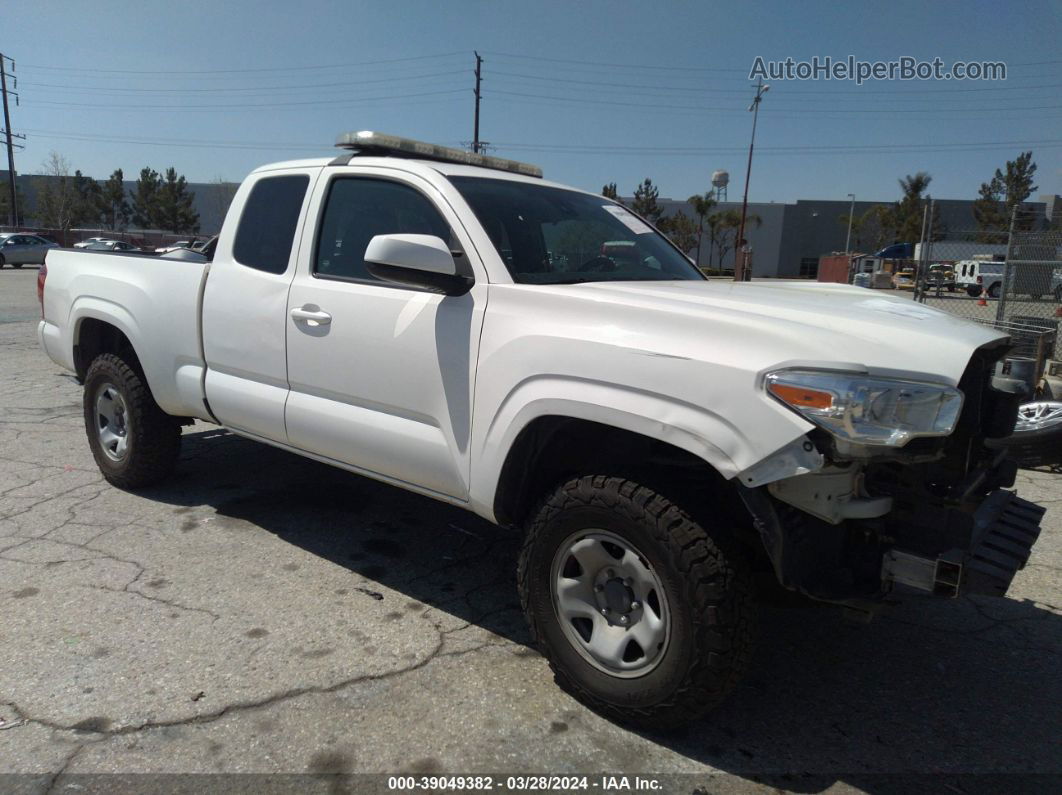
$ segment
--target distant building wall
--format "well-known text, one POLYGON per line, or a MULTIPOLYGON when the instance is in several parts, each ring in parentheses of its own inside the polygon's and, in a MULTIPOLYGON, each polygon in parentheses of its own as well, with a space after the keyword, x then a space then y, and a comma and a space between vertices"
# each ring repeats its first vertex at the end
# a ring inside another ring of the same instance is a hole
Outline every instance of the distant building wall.
MULTIPOLYGON (((200 236, 210 236, 219 232, 224 216, 224 210, 234 190, 235 185, 220 185, 216 183, 188 183, 188 190, 194 194, 193 207, 200 215, 200 236)), ((17 187, 28 211, 20 207, 20 211, 24 216, 24 226, 37 226, 37 219, 33 217, 32 211, 37 205, 37 193, 42 182, 55 178, 48 176, 18 173, 16 179, 17 187)), ((136 186, 136 180, 124 180, 127 197, 130 201, 136 186)), ((8 179, 8 171, 0 169, 0 183, 6 183, 8 179)), ((0 219, 0 223, 5 223, 7 219, 0 219)))
MULTIPOLYGON (((793 203, 749 203, 748 215, 758 215, 762 220, 761 225, 747 224, 746 235, 753 253, 752 260, 753 275, 757 277, 814 278, 820 255, 846 251, 847 219, 851 206, 849 200, 798 200, 793 203)), ((976 229, 972 200, 944 199, 935 201, 938 216, 948 231, 964 231, 976 229)), ((1054 219, 1062 218, 1062 197, 1042 194, 1037 200, 1025 204, 1035 210, 1041 223, 1048 224, 1054 219)), ((681 210, 695 221, 696 217, 689 203, 670 199, 658 199, 666 217, 681 210)), ((855 201, 854 216, 858 218, 874 206, 891 204, 891 202, 855 201)), ((865 242, 860 245, 854 233, 850 250, 874 253, 868 249, 878 248, 865 242)), ((712 212, 730 210, 741 211, 741 202, 725 202, 717 205, 712 212)), ((703 267, 709 267, 707 232, 699 263, 703 267)), ((731 250, 726 255, 723 267, 733 268, 735 253, 731 250)), ((711 267, 720 267, 714 254, 711 260, 711 267)))
MULTIPOLYGON (((791 203, 749 203, 748 214, 761 217, 761 224, 747 224, 746 236, 752 250, 752 275, 759 277, 814 277, 820 255, 845 250, 847 227, 845 219, 851 207, 848 200, 801 200, 791 203)), ((200 237, 216 234, 220 229, 233 186, 221 186, 215 183, 189 183, 188 188, 195 195, 193 204, 200 217, 200 237)), ((935 199, 939 217, 949 231, 975 230, 972 200, 954 199, 935 199)), ((1042 223, 1047 224, 1054 219, 1062 219, 1062 196, 1046 194, 1026 204, 1035 209, 1042 223)), ((733 268, 735 257, 734 249, 728 250, 721 265, 717 253, 713 251, 706 231, 698 264, 702 267, 733 268)), ((19 173, 17 183, 27 205, 34 208, 39 181, 51 178, 19 173)), ((688 202, 663 198, 657 200, 666 216, 682 211, 696 223, 697 218, 688 202)), ((854 214, 857 218, 873 207, 892 202, 856 201, 854 214)), ((741 213, 741 202, 722 202, 712 212, 731 210, 741 213)), ((858 245, 854 235, 851 250, 872 253, 867 244, 858 245)), ((135 189, 135 181, 124 182, 129 197, 135 189)), ((7 182, 7 171, 0 172, 0 182, 7 182)), ((26 226, 33 226, 33 217, 26 217, 26 226)), ((630 205, 632 199, 627 197, 620 200, 630 205)))

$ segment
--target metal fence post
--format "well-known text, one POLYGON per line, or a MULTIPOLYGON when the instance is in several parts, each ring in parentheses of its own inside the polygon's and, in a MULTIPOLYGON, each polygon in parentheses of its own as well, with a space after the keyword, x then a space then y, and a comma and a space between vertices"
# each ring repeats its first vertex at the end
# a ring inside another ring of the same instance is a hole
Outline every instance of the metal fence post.
POLYGON ((925 270, 923 266, 926 256, 926 242, 927 240, 926 229, 929 208, 928 203, 924 208, 920 239, 918 248, 919 256, 914 260, 915 264, 915 283, 913 300, 917 302, 924 302, 925 296, 924 286, 922 282, 925 270))
POLYGON ((1000 293, 997 305, 996 321, 1001 322, 1005 316, 1005 309, 1008 287, 1011 283, 1012 274, 1016 275, 1013 264, 1015 257, 1015 237, 1016 219, 1019 205, 1016 204, 1012 209, 1008 236, 1006 260, 1003 269, 1003 276, 1000 293))

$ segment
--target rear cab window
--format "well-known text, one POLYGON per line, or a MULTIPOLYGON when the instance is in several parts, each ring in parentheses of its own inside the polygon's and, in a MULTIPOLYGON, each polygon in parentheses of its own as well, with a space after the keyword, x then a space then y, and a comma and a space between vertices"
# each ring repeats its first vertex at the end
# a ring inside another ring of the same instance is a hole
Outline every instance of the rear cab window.
POLYGON ((243 208, 233 245, 233 258, 241 265, 272 274, 282 274, 287 270, 300 213, 310 181, 307 174, 284 174, 260 178, 253 186, 243 208))

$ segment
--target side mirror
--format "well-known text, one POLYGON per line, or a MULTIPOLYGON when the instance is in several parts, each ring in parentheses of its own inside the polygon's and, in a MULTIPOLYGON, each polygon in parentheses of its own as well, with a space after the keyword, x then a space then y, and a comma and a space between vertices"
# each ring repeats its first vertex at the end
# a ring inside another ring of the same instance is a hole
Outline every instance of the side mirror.
POLYGON ((413 234, 388 234, 374 236, 368 244, 364 257, 368 271, 377 278, 452 296, 463 295, 471 289, 474 281, 471 277, 458 274, 453 255, 445 242, 437 236, 413 234))

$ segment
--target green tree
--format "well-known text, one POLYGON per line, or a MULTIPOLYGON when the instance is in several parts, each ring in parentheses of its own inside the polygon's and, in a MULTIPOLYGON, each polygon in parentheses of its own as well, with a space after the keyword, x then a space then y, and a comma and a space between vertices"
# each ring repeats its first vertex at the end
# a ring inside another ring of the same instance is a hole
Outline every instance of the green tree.
MULTIPOLYGON (((720 268, 724 267, 725 256, 737 245, 737 235, 741 225, 741 214, 737 210, 729 209, 714 214, 708 217, 707 222, 720 268)), ((746 217, 746 229, 762 226, 762 218, 754 213, 748 213, 746 217)))
POLYGON ((141 170, 132 198, 132 218, 135 225, 142 229, 149 229, 160 228, 159 217, 159 195, 162 185, 161 176, 151 168, 145 167, 141 170))
POLYGON ((164 179, 157 193, 158 220, 159 228, 176 233, 191 232, 199 232, 199 214, 193 209, 194 193, 189 192, 185 176, 177 174, 175 168, 171 167, 166 170, 164 179))
POLYGON ((70 167, 67 159, 53 150, 42 166, 42 177, 37 180, 37 201, 36 216, 39 224, 44 227, 59 230, 65 235, 73 225, 78 205, 78 196, 69 172, 70 167))
POLYGON ((102 187, 101 206, 101 217, 105 225, 112 230, 123 230, 128 226, 132 213, 126 194, 124 184, 124 175, 122 169, 118 168, 110 176, 102 187))
POLYGON ((653 225, 657 225, 662 216, 663 211, 658 204, 659 191, 653 184, 651 179, 647 178, 635 189, 631 210, 646 219, 653 225))
MULTIPOLYGON (((8 182, 0 182, 0 223, 8 223, 9 219, 10 190, 8 182)), ((24 194, 20 185, 16 183, 16 195, 15 199, 16 203, 17 218, 15 220, 15 226, 20 226, 24 224, 24 219, 27 213, 26 202, 24 194)))
POLYGON ((92 178, 84 176, 81 171, 76 170, 73 179, 73 187, 77 198, 74 213, 73 223, 78 226, 87 225, 93 226, 99 223, 102 210, 102 190, 98 182, 92 178))
MULTIPOLYGON (((871 252, 875 252, 889 244, 896 242, 896 219, 892 206, 880 204, 870 208, 857 219, 860 236, 860 244, 865 243, 871 252)), ((853 236, 857 225, 853 224, 853 236)))
POLYGON ((616 183, 614 181, 603 186, 602 195, 605 197, 618 202, 619 200, 616 183))
POLYGON ((696 222, 680 210, 671 216, 660 219, 659 224, 661 231, 681 250, 686 254, 699 243, 698 227, 696 222))
MULTIPOLYGON (((1032 161, 1032 151, 1021 152, 1016 159, 1007 161, 1005 171, 997 168, 991 180, 980 185, 978 199, 974 201, 973 212, 979 230, 994 238, 991 233, 1008 231, 1014 208, 1020 206, 1038 188, 1034 183, 1034 176, 1037 169, 1036 163, 1032 161)), ((1030 229, 1035 221, 1030 217, 1022 217, 1015 219, 1016 229, 1030 229)))
POLYGON ((700 266, 700 257, 703 237, 708 216, 710 215, 717 202, 711 192, 707 192, 702 195, 696 195, 692 196, 688 199, 688 203, 692 205, 694 213, 697 217, 696 246, 695 262, 700 266))

